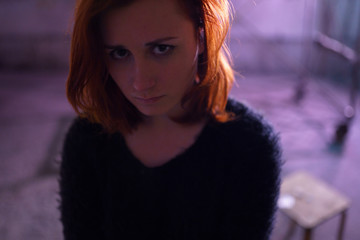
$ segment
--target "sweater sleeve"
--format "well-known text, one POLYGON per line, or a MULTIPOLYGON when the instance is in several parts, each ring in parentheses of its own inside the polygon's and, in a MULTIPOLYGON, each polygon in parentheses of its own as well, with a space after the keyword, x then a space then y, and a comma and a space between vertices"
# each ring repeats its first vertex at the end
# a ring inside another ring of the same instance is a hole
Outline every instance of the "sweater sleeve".
POLYGON ((280 179, 280 165, 281 167, 280 155, 281 155, 277 136, 272 129, 260 116, 244 112, 243 119, 234 129, 229 146, 230 157, 225 187, 224 200, 224 212, 223 233, 224 239, 268 240, 272 231, 279 191, 280 179))
POLYGON ((101 216, 101 205, 100 186, 96 164, 97 152, 101 145, 101 141, 99 141, 97 133, 97 128, 92 124, 83 119, 76 119, 67 133, 63 148, 59 182, 60 188, 60 203, 61 221, 63 225, 64 240, 103 239, 102 235, 101 216))

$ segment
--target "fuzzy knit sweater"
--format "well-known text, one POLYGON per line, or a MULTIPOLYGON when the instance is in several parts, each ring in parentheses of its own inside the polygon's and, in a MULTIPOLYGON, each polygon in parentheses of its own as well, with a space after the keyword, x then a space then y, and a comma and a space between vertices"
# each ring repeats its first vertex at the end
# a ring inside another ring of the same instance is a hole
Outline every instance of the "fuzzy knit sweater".
POLYGON ((78 118, 74 121, 67 134, 63 148, 60 178, 61 218, 65 240, 76 240, 103 239, 113 240, 117 239, 136 240, 154 239, 159 240, 206 240, 213 239, 262 240, 269 239, 271 233, 279 190, 280 154, 277 136, 263 118, 241 103, 229 100, 226 108, 236 114, 236 119, 225 123, 208 123, 204 128, 193 145, 184 152, 162 166, 150 168, 143 165, 132 155, 120 133, 106 134, 100 125, 91 123, 87 120, 78 118))

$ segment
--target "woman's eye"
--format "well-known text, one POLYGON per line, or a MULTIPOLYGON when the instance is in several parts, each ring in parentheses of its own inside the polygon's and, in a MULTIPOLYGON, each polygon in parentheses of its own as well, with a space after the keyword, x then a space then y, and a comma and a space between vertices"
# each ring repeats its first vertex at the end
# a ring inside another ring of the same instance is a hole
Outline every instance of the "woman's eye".
POLYGON ((154 47, 153 52, 157 55, 164 55, 170 53, 174 48, 174 46, 162 44, 160 45, 158 45, 154 47))
POLYGON ((124 49, 115 49, 110 52, 110 56, 114 59, 119 60, 119 59, 123 59, 128 56, 129 53, 128 50, 124 49))

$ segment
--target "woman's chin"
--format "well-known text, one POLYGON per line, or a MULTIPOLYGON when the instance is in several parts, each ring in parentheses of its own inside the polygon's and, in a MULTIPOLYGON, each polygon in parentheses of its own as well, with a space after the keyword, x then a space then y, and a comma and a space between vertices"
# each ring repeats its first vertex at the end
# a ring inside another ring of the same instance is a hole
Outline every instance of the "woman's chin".
POLYGON ((159 117, 176 118, 180 117, 183 113, 184 115, 184 109, 181 109, 183 108, 177 106, 172 108, 166 108, 165 106, 161 107, 160 106, 156 107, 137 107, 138 111, 146 118, 155 118, 159 117))

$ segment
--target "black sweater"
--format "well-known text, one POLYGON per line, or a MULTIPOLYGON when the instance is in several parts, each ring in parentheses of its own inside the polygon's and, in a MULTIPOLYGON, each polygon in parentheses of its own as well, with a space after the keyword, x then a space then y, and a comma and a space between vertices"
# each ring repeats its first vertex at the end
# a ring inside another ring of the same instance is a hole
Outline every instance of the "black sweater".
POLYGON ((65 240, 99 239, 154 239, 161 240, 180 239, 184 240, 207 239, 226 239, 259 240, 268 239, 271 233, 279 187, 280 155, 277 136, 273 132, 271 127, 259 116, 240 103, 229 101, 227 109, 235 113, 236 119, 226 123, 210 123, 206 125, 193 145, 184 152, 160 167, 149 168, 140 163, 128 149, 122 136, 118 133, 110 135, 105 133, 100 125, 91 123, 85 119, 77 118, 69 130, 64 145, 60 176, 61 220, 63 224, 65 240))

